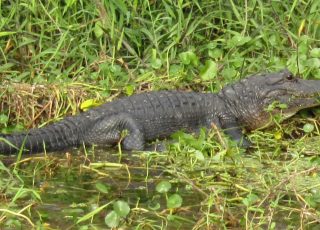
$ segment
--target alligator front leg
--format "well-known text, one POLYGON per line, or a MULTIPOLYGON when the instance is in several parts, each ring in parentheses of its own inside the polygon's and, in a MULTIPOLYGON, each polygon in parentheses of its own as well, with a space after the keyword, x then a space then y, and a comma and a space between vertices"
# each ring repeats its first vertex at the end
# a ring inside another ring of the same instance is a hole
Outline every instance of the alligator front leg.
POLYGON ((94 126, 84 134, 84 143, 91 145, 108 146, 116 144, 120 141, 123 148, 127 150, 144 150, 145 142, 143 130, 138 122, 128 114, 120 114, 116 115, 113 115, 109 117, 105 117, 98 120, 94 126))
POLYGON ((220 119, 220 124, 225 134, 226 134, 240 146, 244 148, 248 148, 253 144, 243 135, 242 130, 242 129, 237 122, 233 119, 220 119))

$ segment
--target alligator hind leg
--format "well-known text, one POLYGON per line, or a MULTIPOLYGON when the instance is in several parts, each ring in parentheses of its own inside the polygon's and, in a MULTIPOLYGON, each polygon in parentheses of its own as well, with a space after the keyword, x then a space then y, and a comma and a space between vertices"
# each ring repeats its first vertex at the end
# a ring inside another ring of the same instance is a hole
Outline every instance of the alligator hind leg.
POLYGON ((90 145, 94 144, 102 146, 108 146, 116 144, 123 138, 121 142, 123 148, 127 150, 143 150, 144 148, 145 142, 143 130, 137 121, 128 114, 120 114, 107 117, 105 117, 97 121, 95 125, 85 133, 84 138, 84 143, 90 145), (123 133, 126 136, 122 137, 123 133))

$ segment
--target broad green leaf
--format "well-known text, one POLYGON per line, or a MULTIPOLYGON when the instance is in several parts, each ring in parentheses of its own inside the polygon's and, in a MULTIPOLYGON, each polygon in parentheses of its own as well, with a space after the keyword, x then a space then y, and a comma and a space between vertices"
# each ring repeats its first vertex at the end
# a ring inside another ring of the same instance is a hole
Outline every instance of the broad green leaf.
POLYGON ((205 159, 205 158, 202 152, 198 150, 196 150, 195 153, 196 160, 197 159, 200 161, 204 161, 205 159))
POLYGON ((114 210, 112 211, 106 215, 105 220, 106 225, 111 228, 115 228, 119 225, 120 221, 120 217, 114 210))
POLYGON ((125 89, 126 90, 126 94, 129 96, 131 96, 134 92, 134 86, 132 85, 127 85, 125 89))
POLYGON ((221 72, 221 74, 224 78, 228 79, 232 79, 236 76, 237 72, 234 68, 224 68, 221 72))
POLYGON ((169 75, 173 77, 178 76, 182 74, 184 69, 183 65, 179 65, 173 64, 172 66, 171 64, 169 71, 169 75))
POLYGON ((113 207, 115 212, 121 217, 125 217, 129 214, 130 210, 130 208, 127 202, 119 200, 119 201, 114 202, 113 207))
POLYGON ((208 51, 208 55, 212 58, 213 58, 213 59, 222 57, 223 53, 223 50, 219 49, 220 48, 216 48, 208 51))
POLYGON ((111 187, 103 183, 98 182, 95 186, 98 191, 102 193, 109 193, 110 188, 111 187))
POLYGON ((195 66, 195 67, 199 65, 199 60, 195 53, 192 51, 187 51, 182 53, 181 54, 180 52, 179 57, 181 61, 184 65, 190 65, 195 66))
POLYGON ((167 220, 170 221, 175 221, 176 220, 175 215, 170 214, 168 215, 167 216, 167 220))
POLYGON ((95 24, 94 29, 94 33, 97 38, 103 37, 101 36, 105 33, 104 32, 102 28, 103 26, 101 22, 101 21, 97 21, 95 24))
POLYGON ((277 140, 278 140, 282 139, 283 133, 280 129, 278 132, 277 130, 274 134, 274 138, 277 140))
POLYGON ((303 128, 304 132, 309 133, 313 132, 315 127, 314 126, 313 124, 308 123, 304 125, 303 128))
POLYGON ((164 193, 168 192, 171 188, 171 183, 167 181, 162 181, 158 183, 156 187, 156 191, 160 193, 164 193))
POLYGON ((151 61, 151 65, 153 67, 151 68, 158 69, 162 66, 162 62, 161 59, 157 58, 156 59, 152 59, 151 61))
POLYGON ((307 60, 307 66, 311 68, 318 69, 320 68, 320 58, 311 58, 307 60))
POLYGON ((255 203, 259 200, 259 197, 255 194, 252 193, 250 194, 245 198, 242 200, 243 204, 244 204, 248 207, 255 203))
POLYGON ((182 197, 178 194, 174 194, 170 196, 167 201, 167 208, 171 209, 173 208, 177 208, 181 207, 183 201, 182 197))
POLYGON ((182 52, 184 53, 180 53, 179 56, 180 59, 183 64, 187 65, 191 64, 190 63, 189 53, 187 52, 182 52))
POLYGON ((278 108, 283 109, 287 109, 288 107, 288 105, 284 103, 279 103, 277 106, 278 108))
POLYGON ((80 108, 81 110, 85 111, 93 107, 95 107, 100 105, 102 104, 96 101, 98 100, 93 99, 89 99, 81 103, 80 108))
POLYGON ((284 103, 280 103, 279 101, 274 101, 270 104, 269 104, 266 110, 266 111, 270 112, 277 108, 280 109, 284 109, 288 108, 288 105, 284 103))
POLYGON ((310 56, 316 58, 320 58, 320 48, 313 48, 310 52, 310 56))
POLYGON ((246 43, 251 40, 251 37, 247 36, 242 36, 241 34, 237 34, 231 38, 227 43, 227 47, 230 48, 241 46, 245 44, 246 43))
POLYGON ((315 190, 315 192, 311 194, 306 197, 306 200, 309 205, 314 208, 319 208, 320 206, 320 195, 319 191, 315 190))
POLYGON ((4 115, 5 114, 0 114, 0 124, 6 124, 8 121, 8 116, 4 115))
POLYGON ((208 60, 205 62, 205 66, 201 69, 200 73, 200 77, 205 81, 211 80, 215 78, 217 74, 218 68, 217 64, 213 61, 212 60, 208 60))
POLYGON ((304 35, 300 37, 299 40, 298 50, 299 54, 299 59, 301 59, 302 55, 307 55, 309 51, 309 49, 310 37, 306 35, 304 35))

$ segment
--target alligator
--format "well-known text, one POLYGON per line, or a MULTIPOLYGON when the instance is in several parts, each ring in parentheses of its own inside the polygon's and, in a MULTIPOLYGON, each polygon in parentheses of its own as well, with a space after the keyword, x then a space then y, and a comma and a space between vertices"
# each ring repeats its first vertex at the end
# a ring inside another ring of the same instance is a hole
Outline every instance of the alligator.
POLYGON ((286 69, 278 72, 257 74, 244 78, 237 82, 226 86, 217 93, 206 93, 170 91, 147 92, 115 100, 74 116, 70 116, 41 128, 36 128, 22 133, 4 134, 0 136, 0 154, 15 154, 21 151, 25 153, 37 153, 45 151, 60 151, 73 147, 97 145, 102 146, 112 146, 120 143, 124 150, 145 150, 150 142, 159 139, 165 139, 178 130, 193 133, 197 133, 201 127, 208 129, 216 126, 245 149, 252 144, 243 134, 244 129, 248 131, 272 125, 273 115, 281 113, 283 118, 287 118, 293 115, 301 109, 312 107, 319 105, 320 85, 320 80, 303 80, 286 69))

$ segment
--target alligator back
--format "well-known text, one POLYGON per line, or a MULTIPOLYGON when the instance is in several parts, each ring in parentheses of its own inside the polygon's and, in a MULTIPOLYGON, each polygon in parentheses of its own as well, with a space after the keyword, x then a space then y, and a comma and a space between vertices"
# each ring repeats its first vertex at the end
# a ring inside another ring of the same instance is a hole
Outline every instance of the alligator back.
POLYGON ((129 128, 133 131, 140 131, 139 135, 143 135, 143 142, 167 137, 177 130, 195 131, 201 126, 205 126, 208 113, 220 103, 214 103, 214 94, 207 94, 191 92, 165 91, 158 91, 139 94, 113 101, 74 116, 68 117, 56 123, 37 129, 32 129, 27 132, 1 136, 7 141, 0 141, 0 153, 8 154, 17 153, 22 146, 29 153, 43 152, 43 150, 50 151, 62 150, 68 148, 81 145, 82 143, 89 144, 100 144, 111 145, 119 142, 121 130, 129 128), (130 122, 133 126, 127 126, 130 122), (13 145, 8 145, 9 141, 13 145))
POLYGON ((142 126, 146 141, 153 140, 159 138, 161 139, 167 137, 176 131, 183 129, 186 131, 194 131, 198 130, 200 126, 205 126, 208 113, 212 113, 214 109, 218 107, 217 99, 214 94, 208 93, 185 92, 175 91, 157 91, 138 94, 120 99, 93 109, 88 111, 89 117, 97 117, 102 115, 111 117, 110 116, 123 113, 128 114, 142 126))

